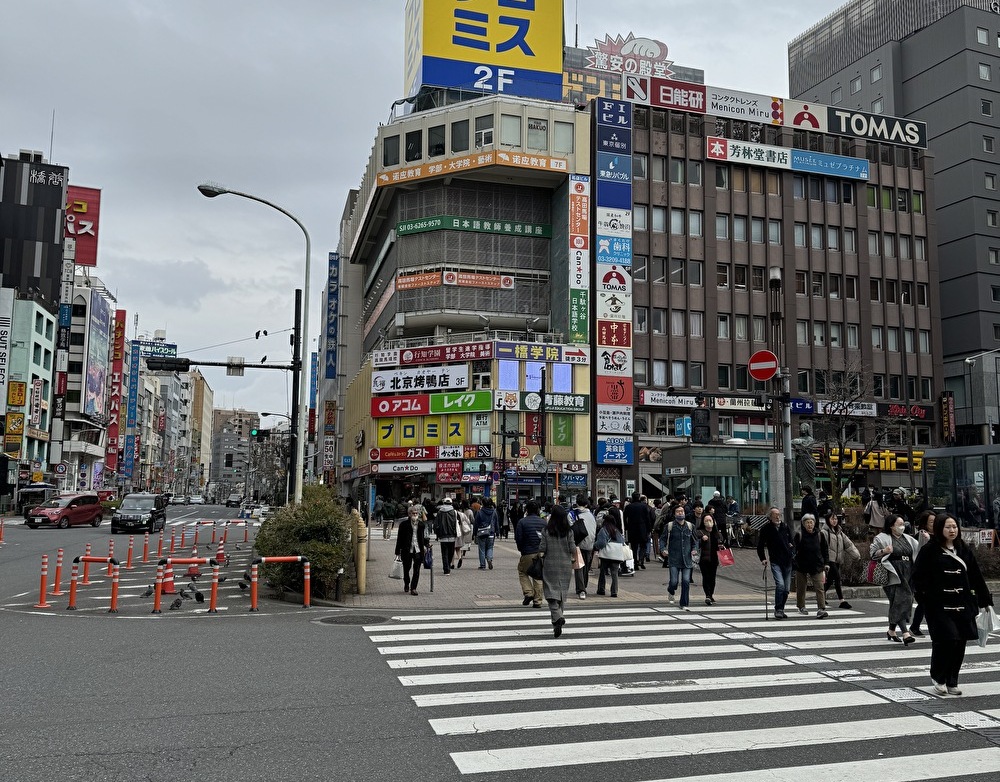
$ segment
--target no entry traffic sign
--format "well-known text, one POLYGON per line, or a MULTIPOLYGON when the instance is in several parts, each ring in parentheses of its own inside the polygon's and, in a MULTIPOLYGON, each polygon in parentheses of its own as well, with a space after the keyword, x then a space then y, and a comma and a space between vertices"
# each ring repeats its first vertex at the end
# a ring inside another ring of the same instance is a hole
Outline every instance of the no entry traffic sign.
POLYGON ((754 380, 763 382, 771 379, 777 374, 778 368, 778 358, 774 353, 768 350, 760 350, 752 354, 749 360, 748 369, 750 375, 754 380))

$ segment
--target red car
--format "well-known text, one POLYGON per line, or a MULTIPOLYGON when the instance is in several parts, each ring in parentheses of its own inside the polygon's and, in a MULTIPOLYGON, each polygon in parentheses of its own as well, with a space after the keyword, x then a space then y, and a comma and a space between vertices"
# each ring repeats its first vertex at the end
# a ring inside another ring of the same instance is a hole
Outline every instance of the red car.
POLYGON ((64 528, 74 525, 90 524, 98 528, 102 522, 104 509, 97 494, 86 493, 84 494, 65 494, 55 497, 32 509, 25 522, 29 528, 34 529, 41 525, 46 524, 64 528))

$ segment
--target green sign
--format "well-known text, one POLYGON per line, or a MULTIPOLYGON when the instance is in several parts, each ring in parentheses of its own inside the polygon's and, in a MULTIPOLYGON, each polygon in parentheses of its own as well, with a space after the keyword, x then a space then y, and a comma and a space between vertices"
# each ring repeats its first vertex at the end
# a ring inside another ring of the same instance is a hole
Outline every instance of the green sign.
POLYGON ((493 407, 493 392, 488 391, 477 391, 431 394, 429 398, 429 408, 431 414, 442 414, 492 411, 493 407))
MULTIPOLYGON (((589 414, 590 410, 590 396, 579 394, 545 393, 545 409, 547 413, 589 414)), ((532 412, 537 412, 541 410, 541 398, 539 394, 534 392, 521 392, 519 402, 520 409, 532 412)))
POLYGON ((435 230, 454 230, 542 238, 551 238, 551 225, 504 220, 498 220, 441 215, 397 223, 396 230, 397 236, 402 236, 435 230))
POLYGON ((576 344, 589 344, 589 290, 570 289, 569 314, 569 342, 576 344))
POLYGON ((552 416, 551 431, 551 444, 554 446, 574 446, 574 441, 573 435, 574 431, 573 416, 562 414, 552 416))

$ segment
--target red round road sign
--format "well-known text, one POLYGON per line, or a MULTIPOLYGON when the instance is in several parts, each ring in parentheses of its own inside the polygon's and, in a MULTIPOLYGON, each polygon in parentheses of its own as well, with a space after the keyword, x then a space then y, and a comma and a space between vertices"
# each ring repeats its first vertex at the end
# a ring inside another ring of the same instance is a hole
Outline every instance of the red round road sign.
POLYGON ((763 382, 771 379, 778 373, 778 358, 774 353, 768 350, 760 350, 752 354, 749 360, 748 369, 750 375, 754 380, 763 382))

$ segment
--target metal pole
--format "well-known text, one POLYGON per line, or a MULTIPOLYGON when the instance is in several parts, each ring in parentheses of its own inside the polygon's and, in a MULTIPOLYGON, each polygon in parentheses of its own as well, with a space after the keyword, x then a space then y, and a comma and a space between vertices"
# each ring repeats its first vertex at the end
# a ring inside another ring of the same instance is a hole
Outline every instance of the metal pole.
POLYGON ((299 502, 301 498, 301 477, 302 465, 299 460, 303 452, 299 450, 299 425, 301 412, 297 403, 301 382, 301 372, 302 362, 300 348, 301 335, 300 328, 303 313, 302 308, 302 290, 296 289, 295 294, 293 335, 292 376, 292 396, 293 400, 290 419, 290 441, 289 466, 290 480, 295 481, 297 475, 299 482, 295 502, 299 502))
POLYGON ((791 424, 790 386, 790 373, 788 368, 782 368, 782 398, 780 402, 782 413, 782 434, 784 477, 784 490, 785 520, 791 527, 793 516, 792 467, 791 424))

